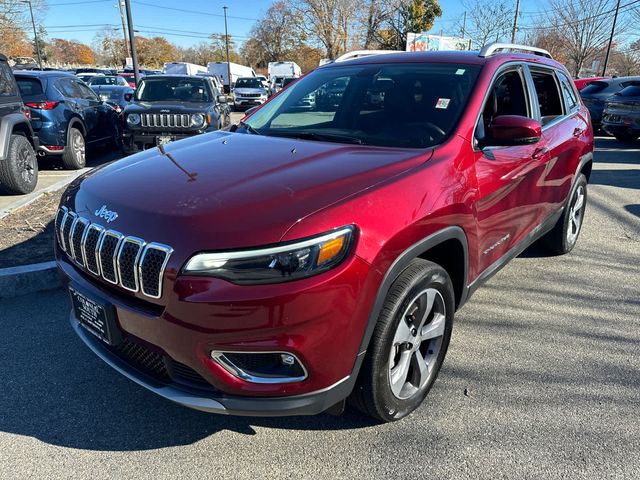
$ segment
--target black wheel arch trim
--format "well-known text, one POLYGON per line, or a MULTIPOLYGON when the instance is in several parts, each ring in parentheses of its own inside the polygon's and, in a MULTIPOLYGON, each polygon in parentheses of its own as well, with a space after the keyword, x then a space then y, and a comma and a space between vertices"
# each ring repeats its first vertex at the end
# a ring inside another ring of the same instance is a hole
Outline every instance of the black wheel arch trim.
MULTIPOLYGON (((379 315, 383 307, 388 292, 392 284, 407 267, 412 260, 419 257, 438 245, 450 240, 456 240, 461 244, 464 254, 464 261, 463 288, 458 308, 462 306, 468 297, 468 268, 469 264, 467 236, 462 228, 458 226, 450 226, 435 232, 413 244, 398 256, 387 270, 379 288, 367 322, 359 350, 358 358, 364 357, 374 330, 379 315)), ((357 377, 359 367, 362 361, 356 361, 351 377, 357 377)))
POLYGON ((82 133, 83 137, 87 137, 86 129, 82 120, 78 117, 74 117, 69 120, 67 128, 67 133, 66 137, 68 142, 70 129, 73 128, 77 128, 82 133), (75 126, 79 124, 79 128, 75 126))
POLYGON ((15 112, 4 116, 0 119, 0 162, 6 159, 8 154, 10 139, 15 127, 18 125, 22 126, 24 123, 29 133, 29 140, 33 147, 34 145, 34 137, 32 127, 24 115, 24 114, 15 112))

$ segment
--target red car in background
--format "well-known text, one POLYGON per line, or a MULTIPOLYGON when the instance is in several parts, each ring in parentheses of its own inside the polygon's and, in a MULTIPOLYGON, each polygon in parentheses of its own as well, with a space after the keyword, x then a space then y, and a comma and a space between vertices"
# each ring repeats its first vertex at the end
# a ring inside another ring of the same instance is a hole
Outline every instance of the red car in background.
POLYGON ((607 79, 609 77, 591 77, 589 78, 584 78, 574 79, 574 83, 578 91, 580 91, 590 84, 596 81, 601 80, 607 79))
MULTIPOLYGON (((455 313, 485 281, 537 239, 556 255, 570 252, 577 243, 585 210, 594 143, 590 120, 566 69, 542 49, 494 43, 477 52, 414 52, 377 55, 326 64, 298 80, 227 131, 219 131, 164 144, 94 170, 73 182, 63 195, 55 223, 57 262, 72 298, 71 325, 83 341, 108 364, 138 384, 174 402, 203 411, 245 415, 299 415, 341 411, 348 395, 358 409, 381 421, 399 420, 418 408, 434 384, 449 345, 455 313), (311 109, 299 105, 309 95, 317 100, 311 109)), ((189 120, 177 114, 165 123, 179 125, 189 120)))
POLYGON ((132 73, 118 73, 117 75, 121 77, 125 78, 130 87, 135 89, 136 87, 135 75, 132 73))

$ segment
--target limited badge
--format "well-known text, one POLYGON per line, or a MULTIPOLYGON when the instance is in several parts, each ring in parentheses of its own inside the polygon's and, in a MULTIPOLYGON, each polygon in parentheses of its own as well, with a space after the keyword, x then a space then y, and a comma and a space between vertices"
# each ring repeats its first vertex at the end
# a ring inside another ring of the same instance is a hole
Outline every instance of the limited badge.
POLYGON ((450 101, 450 99, 446 98, 439 98, 436 103, 435 108, 440 109, 447 109, 449 105, 450 101))

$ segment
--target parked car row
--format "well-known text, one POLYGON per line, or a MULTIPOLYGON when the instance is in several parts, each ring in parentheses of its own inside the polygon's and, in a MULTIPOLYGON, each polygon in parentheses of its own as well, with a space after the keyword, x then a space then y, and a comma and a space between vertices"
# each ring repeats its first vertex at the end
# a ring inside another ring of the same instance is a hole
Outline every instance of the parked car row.
POLYGON ((640 135, 640 100, 639 95, 640 77, 636 76, 629 77, 603 78, 593 81, 580 92, 581 97, 590 113, 595 131, 600 129, 622 141, 631 141, 637 139, 640 135))

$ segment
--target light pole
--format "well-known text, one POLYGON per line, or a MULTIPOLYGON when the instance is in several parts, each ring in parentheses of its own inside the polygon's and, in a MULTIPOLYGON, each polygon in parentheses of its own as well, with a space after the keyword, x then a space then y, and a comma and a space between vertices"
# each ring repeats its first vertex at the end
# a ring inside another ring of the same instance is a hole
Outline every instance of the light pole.
POLYGON ((140 77, 139 72, 135 40, 135 34, 133 24, 131 9, 130 0, 124 0, 126 9, 127 20, 129 36, 131 52, 132 63, 133 63, 134 76, 136 84, 137 85, 140 77))
POLYGON ((125 21, 123 9, 124 3, 122 0, 118 0, 118 2, 117 7, 118 7, 122 25, 123 32, 123 36, 125 47, 125 53, 128 58, 130 55, 130 49, 126 31, 125 21))
POLYGON ((608 44, 606 53, 604 63, 602 74, 603 78, 605 76, 608 65, 610 54, 611 49, 614 36, 618 13, 620 5, 620 0, 617 0, 615 12, 612 27, 610 38, 608 44))
POLYGON ((520 0, 516 0, 516 7, 513 25, 512 31, 511 42, 512 44, 515 43, 517 28, 520 4, 520 0))
POLYGON ((226 4, 223 8, 224 12, 225 28, 225 38, 226 50, 227 68, 229 88, 229 93, 231 93, 231 72, 229 54, 229 40, 227 26, 227 8, 226 4))
POLYGON ((34 36, 34 41, 40 69, 42 69, 42 60, 41 56, 39 43, 33 14, 31 1, 29 0, 21 0, 21 3, 24 3, 29 5, 30 14, 33 28, 34 36))

